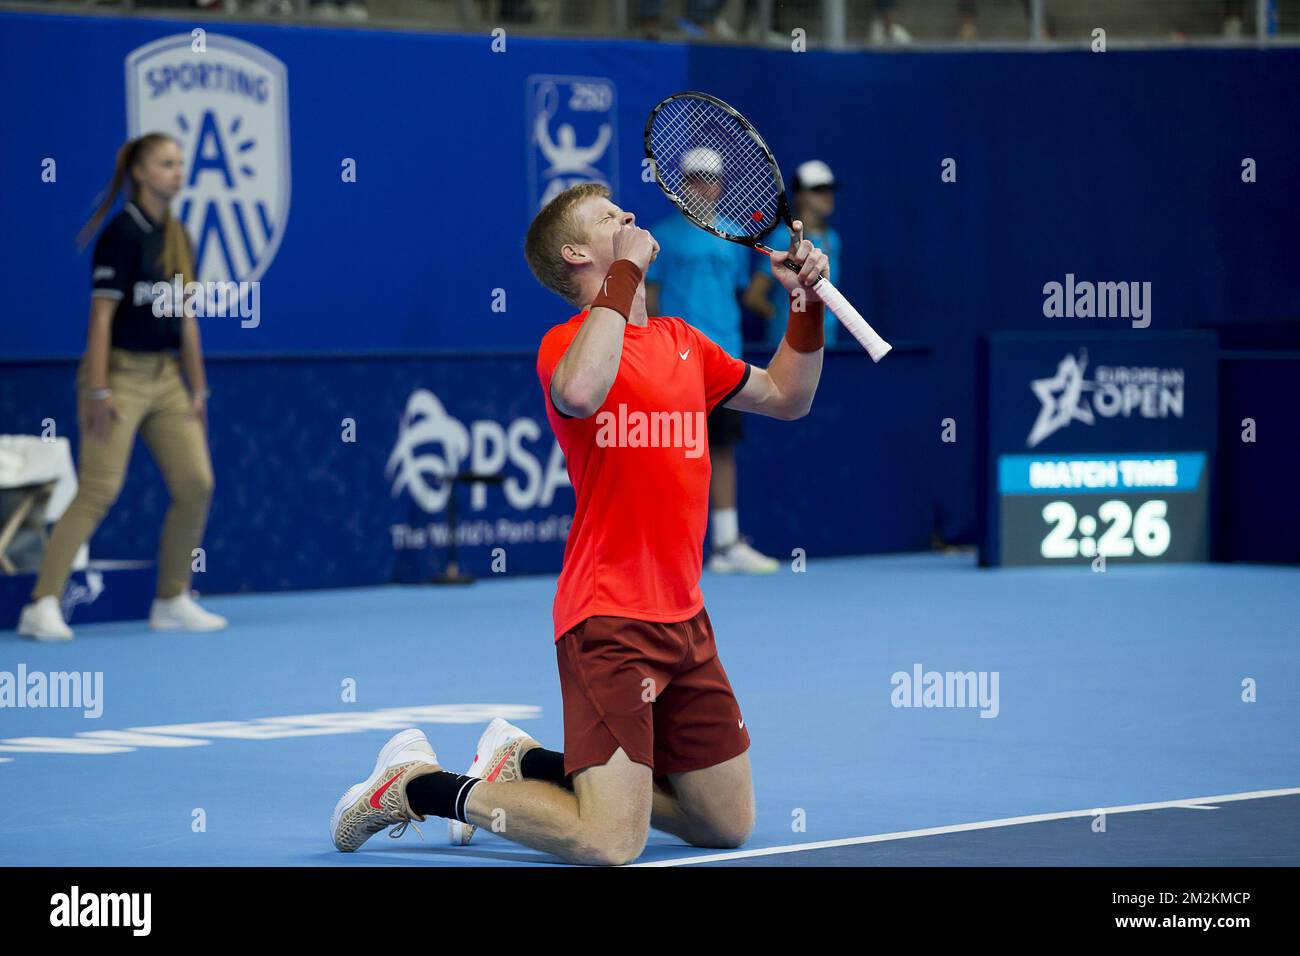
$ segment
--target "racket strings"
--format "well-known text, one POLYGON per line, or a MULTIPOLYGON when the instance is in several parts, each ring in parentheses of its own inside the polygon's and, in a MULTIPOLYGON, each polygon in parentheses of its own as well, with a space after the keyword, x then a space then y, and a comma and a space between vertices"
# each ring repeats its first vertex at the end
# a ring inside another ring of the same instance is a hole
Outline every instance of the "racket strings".
POLYGON ((756 237, 768 231, 776 222, 780 192, 767 152, 734 116, 706 100, 684 99, 668 102, 656 115, 650 131, 650 146, 657 172, 677 204, 692 217, 714 231, 731 236, 756 237), (715 203, 697 192, 688 181, 691 177, 722 187, 715 203))
POLYGON ((715 109, 682 109, 678 122, 665 125, 666 154, 671 157, 665 181, 698 219, 728 233, 752 236, 764 231, 774 220, 778 194, 765 153, 729 115, 715 109), (692 173, 706 182, 721 184, 722 190, 715 204, 688 187, 687 180, 692 173), (688 170, 682 162, 689 157, 693 160, 688 170))

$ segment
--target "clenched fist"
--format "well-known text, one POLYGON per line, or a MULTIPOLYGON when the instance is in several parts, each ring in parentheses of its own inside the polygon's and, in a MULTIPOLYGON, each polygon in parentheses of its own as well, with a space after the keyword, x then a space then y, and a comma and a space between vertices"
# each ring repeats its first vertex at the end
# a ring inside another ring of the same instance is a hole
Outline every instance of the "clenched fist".
POLYGON ((659 246, 649 231, 634 225, 622 224, 613 232, 613 257, 615 261, 619 259, 628 259, 638 266, 644 274, 659 252, 659 246))

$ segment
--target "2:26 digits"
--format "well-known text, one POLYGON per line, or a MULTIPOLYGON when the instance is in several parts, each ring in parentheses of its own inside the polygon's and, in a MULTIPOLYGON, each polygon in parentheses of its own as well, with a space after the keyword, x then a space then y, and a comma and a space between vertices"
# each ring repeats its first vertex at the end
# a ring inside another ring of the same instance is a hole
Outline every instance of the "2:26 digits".
POLYGON ((1168 549, 1172 532, 1167 521, 1167 501, 1156 499, 1142 503, 1135 511, 1123 500, 1107 500, 1097 510, 1096 518, 1088 513, 1080 517, 1071 502, 1060 500, 1050 502, 1042 509, 1042 517, 1052 527, 1041 543, 1041 555, 1048 559, 1102 556, 1109 557, 1132 557, 1135 551, 1146 557, 1159 557, 1168 549), (1098 520, 1108 523, 1101 535, 1096 537, 1098 520))

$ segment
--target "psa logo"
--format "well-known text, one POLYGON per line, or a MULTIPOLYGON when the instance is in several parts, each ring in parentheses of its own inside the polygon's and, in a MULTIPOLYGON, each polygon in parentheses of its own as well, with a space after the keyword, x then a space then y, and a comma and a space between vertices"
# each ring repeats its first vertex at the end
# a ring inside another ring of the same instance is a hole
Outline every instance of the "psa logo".
MULTIPOLYGON (((507 476, 501 486, 509 506, 519 510, 551 505, 556 489, 570 484, 562 452, 557 442, 553 442, 544 468, 538 456, 525 445, 541 438, 542 430, 532 418, 516 417, 508 426, 491 419, 474 420, 468 427, 447 412, 436 394, 421 388, 410 394, 400 422, 398 437, 387 463, 386 474, 392 481, 393 498, 406 491, 425 513, 439 513, 446 506, 455 476, 462 473, 495 476, 511 466, 520 474, 507 476)), ((472 486, 471 509, 483 510, 487 503, 487 486, 481 483, 472 486)))
POLYGON ((586 182, 602 182, 617 196, 617 157, 615 124, 615 90, 613 82, 605 78, 535 75, 527 79, 527 130, 530 201, 532 210, 539 210, 556 195, 571 186, 586 182))
POLYGON ((282 62, 257 46, 229 37, 207 34, 205 51, 193 51, 191 34, 180 34, 152 42, 131 52, 126 59, 128 131, 132 138, 154 130, 174 136, 182 146, 186 177, 177 214, 196 242, 196 268, 198 281, 258 281, 274 258, 284 235, 290 200, 290 173, 287 72, 282 62))
POLYGON ((1081 349, 1078 356, 1067 355, 1060 361, 1053 377, 1033 380, 1029 386, 1042 405, 1027 440, 1027 446, 1032 448, 1051 435, 1075 421, 1090 425, 1095 423, 1094 413, 1104 418, 1133 417, 1156 419, 1183 417, 1185 373, 1182 368, 1098 366, 1091 381, 1084 376, 1089 361, 1086 349, 1081 349))

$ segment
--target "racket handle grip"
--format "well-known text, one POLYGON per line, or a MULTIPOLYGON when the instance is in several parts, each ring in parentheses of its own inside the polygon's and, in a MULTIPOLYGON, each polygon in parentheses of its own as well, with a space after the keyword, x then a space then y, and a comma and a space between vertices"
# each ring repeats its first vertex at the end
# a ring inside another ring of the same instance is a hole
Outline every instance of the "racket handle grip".
POLYGON ((828 279, 823 277, 813 286, 813 290, 866 351, 875 362, 879 362, 892 348, 865 320, 861 315, 836 287, 828 279))

